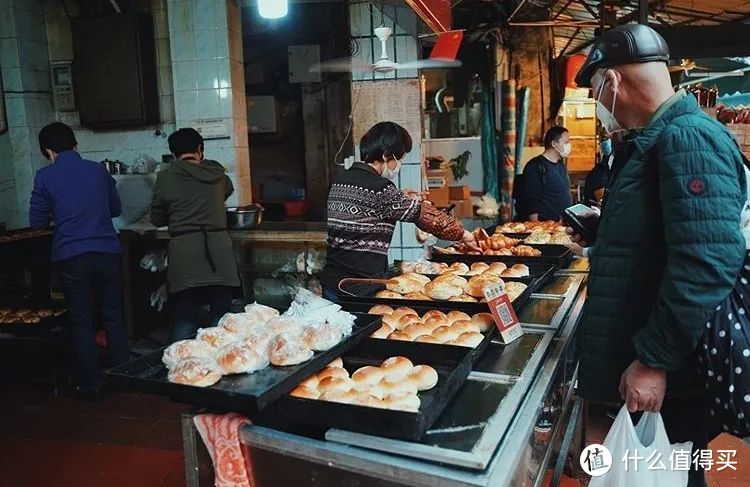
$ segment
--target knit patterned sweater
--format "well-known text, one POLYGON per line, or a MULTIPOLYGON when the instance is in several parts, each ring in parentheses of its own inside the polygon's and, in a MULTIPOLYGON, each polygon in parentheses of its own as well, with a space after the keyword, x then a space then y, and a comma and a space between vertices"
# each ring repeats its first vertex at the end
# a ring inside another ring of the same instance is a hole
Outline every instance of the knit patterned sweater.
POLYGON ((330 189, 327 208, 328 212, 328 241, 327 260, 323 278, 323 285, 333 290, 337 289, 340 279, 352 277, 374 277, 386 271, 388 263, 387 256, 397 221, 411 222, 426 231, 446 240, 461 240, 464 230, 459 221, 429 204, 407 197, 393 183, 379 175, 371 166, 363 163, 356 164, 334 181, 330 189))

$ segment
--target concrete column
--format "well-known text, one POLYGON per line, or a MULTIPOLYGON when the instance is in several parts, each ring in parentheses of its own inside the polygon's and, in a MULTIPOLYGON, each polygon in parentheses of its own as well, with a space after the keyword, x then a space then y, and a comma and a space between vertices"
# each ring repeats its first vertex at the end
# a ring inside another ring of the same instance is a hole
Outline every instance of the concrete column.
POLYGON ((181 127, 194 126, 197 120, 214 119, 226 123, 228 137, 215 140, 206 140, 206 157, 217 160, 225 166, 237 189, 228 204, 246 204, 252 201, 248 140, 240 10, 236 0, 169 0, 167 12, 169 25, 176 126, 181 127))

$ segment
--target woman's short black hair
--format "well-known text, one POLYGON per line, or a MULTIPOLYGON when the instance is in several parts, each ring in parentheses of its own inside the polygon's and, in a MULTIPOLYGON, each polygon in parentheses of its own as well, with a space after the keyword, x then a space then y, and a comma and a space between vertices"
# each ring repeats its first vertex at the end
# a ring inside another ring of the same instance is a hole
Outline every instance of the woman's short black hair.
POLYGON ((184 154, 190 154, 198 152, 198 149, 204 145, 204 139, 194 128, 180 128, 168 137, 168 143, 170 151, 176 156, 178 157, 184 154))
POLYGON ((568 129, 562 126, 552 126, 546 133, 544 139, 544 144, 546 149, 552 148, 552 144, 560 139, 562 135, 568 132, 568 129))
POLYGON ((380 122, 375 125, 361 138, 360 145, 360 153, 362 161, 369 163, 386 160, 395 159, 400 159, 412 149, 412 140, 408 132, 401 126, 392 122, 380 122))
POLYGON ((45 150, 50 150, 58 154, 62 152, 72 150, 77 146, 77 142, 74 133, 70 127, 63 123, 59 122, 53 122, 42 128, 38 136, 40 150, 46 159, 48 155, 45 150))

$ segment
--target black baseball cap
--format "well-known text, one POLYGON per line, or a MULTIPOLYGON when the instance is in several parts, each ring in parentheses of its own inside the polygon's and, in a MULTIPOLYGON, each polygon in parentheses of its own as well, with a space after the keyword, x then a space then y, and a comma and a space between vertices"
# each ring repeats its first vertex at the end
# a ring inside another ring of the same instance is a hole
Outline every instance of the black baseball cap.
POLYGON ((595 42, 586 60, 576 76, 575 82, 580 87, 591 87, 591 78, 598 69, 637 63, 656 62, 668 63, 669 59, 669 51, 667 43, 661 35, 649 26, 640 24, 626 24, 605 31, 595 42))

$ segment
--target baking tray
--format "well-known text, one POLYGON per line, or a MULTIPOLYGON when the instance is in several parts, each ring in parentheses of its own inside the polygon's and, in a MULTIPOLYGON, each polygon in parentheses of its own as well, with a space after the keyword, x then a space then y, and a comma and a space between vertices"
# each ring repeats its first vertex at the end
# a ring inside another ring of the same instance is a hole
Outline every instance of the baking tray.
POLYGON ((167 396, 176 401, 229 411, 235 411, 247 414, 256 414, 290 391, 303 380, 321 369, 336 358, 357 345, 375 331, 380 325, 379 317, 364 314, 357 315, 352 335, 328 351, 316 353, 310 360, 296 366, 280 367, 271 366, 255 373, 226 376, 210 387, 198 387, 172 383, 167 380, 167 370, 162 361, 163 349, 112 369, 107 373, 114 381, 142 392, 158 395, 167 396))
POLYGON ((471 348, 434 345, 430 347, 416 346, 412 343, 386 340, 368 340, 342 357, 346 369, 351 373, 361 366, 378 364, 389 357, 402 356, 409 358, 415 365, 430 365, 438 372, 439 378, 437 386, 431 390, 418 393, 422 403, 418 413, 413 413, 285 396, 277 402, 276 406, 263 413, 267 420, 295 425, 313 425, 406 440, 418 440, 437 419, 466 380, 471 370, 471 348))
MULTIPOLYGON (((5 338, 16 337, 34 337, 42 334, 46 334, 54 328, 64 324, 67 311, 62 314, 57 316, 52 316, 41 319, 39 323, 28 324, 23 322, 13 323, 0 323, 0 332, 5 338)), ((20 303, 16 302, 0 301, 0 308, 23 309, 21 308, 33 310, 46 309, 59 310, 65 308, 64 304, 54 303, 48 303, 24 302, 20 303)))
POLYGON ((463 262, 469 264, 476 262, 502 262, 508 264, 520 263, 529 264, 539 263, 542 264, 552 264, 562 269, 569 266, 573 258, 572 252, 566 247, 562 245, 548 244, 528 244, 528 246, 538 249, 543 253, 540 257, 500 256, 477 255, 461 254, 445 254, 433 252, 430 260, 437 262, 444 262, 450 264, 454 262, 463 262))
MULTIPOLYGON (((537 277, 546 276, 549 272, 553 272, 557 266, 555 264, 541 263, 527 263, 531 277, 537 277)), ((389 276, 394 276, 402 273, 398 266, 404 261, 395 261, 394 264, 386 275, 389 276)), ((432 276, 431 278, 437 277, 436 275, 426 274, 428 276, 432 276)), ((488 260, 484 262, 489 264, 493 262, 488 260)), ((466 262, 468 266, 475 262, 466 262)), ((467 279, 472 276, 461 276, 467 279)), ((481 259, 479 262, 483 262, 481 259)))

